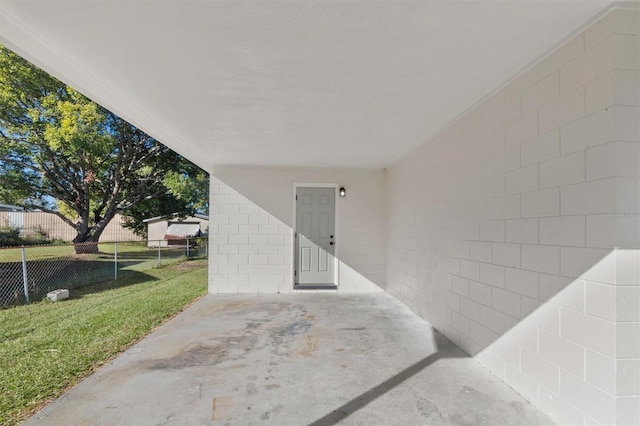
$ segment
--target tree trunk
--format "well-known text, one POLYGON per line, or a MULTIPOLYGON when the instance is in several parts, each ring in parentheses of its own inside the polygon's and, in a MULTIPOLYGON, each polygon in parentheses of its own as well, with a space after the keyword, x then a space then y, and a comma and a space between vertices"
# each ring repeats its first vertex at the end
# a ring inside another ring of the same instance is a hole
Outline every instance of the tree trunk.
POLYGON ((98 253, 98 243, 99 235, 91 235, 89 231, 84 233, 78 233, 73 241, 75 252, 77 254, 93 254, 98 253))
POLYGON ((83 242, 74 242, 74 249, 76 254, 94 254, 99 252, 98 247, 98 241, 85 241, 83 242))
POLYGON ((75 252, 77 254, 84 254, 97 253, 98 251, 97 239, 93 240, 92 229, 89 225, 88 220, 88 215, 81 215, 80 219, 76 225, 77 234, 73 241, 75 252))
POLYGON ((115 209, 110 209, 106 215, 97 223, 92 227, 87 226, 83 223, 79 223, 77 227, 79 229, 77 234, 73 241, 76 254, 93 254, 98 253, 98 242, 101 235, 107 225, 115 215, 115 209))

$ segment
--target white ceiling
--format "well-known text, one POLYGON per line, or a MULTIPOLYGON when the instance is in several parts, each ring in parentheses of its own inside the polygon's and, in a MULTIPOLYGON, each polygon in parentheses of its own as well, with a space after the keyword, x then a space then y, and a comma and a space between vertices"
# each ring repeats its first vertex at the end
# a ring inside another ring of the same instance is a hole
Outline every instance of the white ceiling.
POLYGON ((221 164, 356 167, 386 167, 418 145, 612 3, 608 0, 547 0, 301 1, 89 0, 0 0, 0 42, 72 85, 206 169, 221 164))

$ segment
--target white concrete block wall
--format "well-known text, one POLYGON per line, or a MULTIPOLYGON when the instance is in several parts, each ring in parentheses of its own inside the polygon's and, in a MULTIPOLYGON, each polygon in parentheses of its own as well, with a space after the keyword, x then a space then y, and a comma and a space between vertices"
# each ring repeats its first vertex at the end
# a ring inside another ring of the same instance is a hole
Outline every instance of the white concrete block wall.
POLYGON ((211 177, 209 246, 210 252, 209 279, 209 292, 234 292, 274 293, 280 291, 286 281, 291 269, 291 235, 290 228, 274 218, 268 213, 228 186, 213 177, 211 177))
POLYGON ((338 289, 342 292, 360 292, 383 291, 386 278, 386 174, 384 170, 307 169, 299 168, 235 167, 219 166, 212 175, 210 202, 210 251, 209 292, 229 292, 272 293, 293 291, 293 240, 294 184, 339 184, 347 189, 347 197, 337 199, 337 226, 336 239, 338 263, 338 289))
POLYGON ((640 129, 640 14, 635 10, 615 9, 544 58, 389 170, 389 245, 387 290, 434 324, 441 331, 560 424, 640 424, 640 129))

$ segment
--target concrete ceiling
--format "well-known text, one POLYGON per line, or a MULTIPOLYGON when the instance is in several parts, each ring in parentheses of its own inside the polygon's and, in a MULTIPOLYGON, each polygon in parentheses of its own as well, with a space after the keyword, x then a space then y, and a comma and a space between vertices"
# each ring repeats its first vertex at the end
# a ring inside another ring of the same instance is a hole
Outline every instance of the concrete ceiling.
POLYGON ((94 0, 0 0, 0 42, 78 89, 206 169, 219 164, 355 167, 387 167, 411 150, 611 4, 610 0, 534 0, 314 1, 94 0))

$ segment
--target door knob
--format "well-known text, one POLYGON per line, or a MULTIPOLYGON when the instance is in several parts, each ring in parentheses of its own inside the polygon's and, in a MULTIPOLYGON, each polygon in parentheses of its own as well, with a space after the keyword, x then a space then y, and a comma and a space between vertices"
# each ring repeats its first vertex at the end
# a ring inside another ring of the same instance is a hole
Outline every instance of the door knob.
POLYGON ((330 245, 334 245, 334 242, 332 241, 331 240, 330 245))

